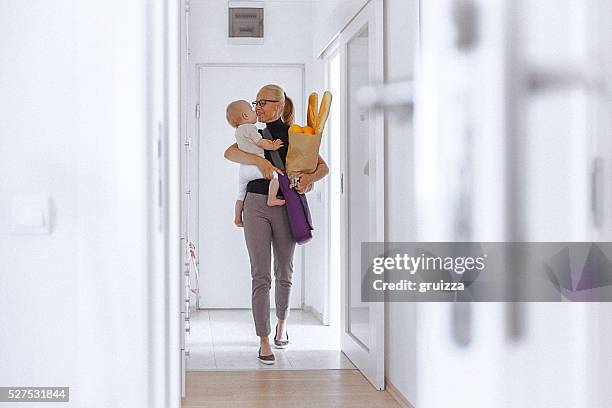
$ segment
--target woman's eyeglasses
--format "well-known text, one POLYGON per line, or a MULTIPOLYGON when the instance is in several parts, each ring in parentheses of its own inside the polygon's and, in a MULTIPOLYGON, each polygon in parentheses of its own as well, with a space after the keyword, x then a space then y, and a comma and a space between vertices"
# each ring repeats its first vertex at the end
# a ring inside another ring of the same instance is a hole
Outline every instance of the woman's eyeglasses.
POLYGON ((257 106, 262 107, 263 107, 269 102, 281 102, 277 100, 272 100, 260 99, 262 100, 257 100, 252 102, 253 107, 256 108, 257 106))

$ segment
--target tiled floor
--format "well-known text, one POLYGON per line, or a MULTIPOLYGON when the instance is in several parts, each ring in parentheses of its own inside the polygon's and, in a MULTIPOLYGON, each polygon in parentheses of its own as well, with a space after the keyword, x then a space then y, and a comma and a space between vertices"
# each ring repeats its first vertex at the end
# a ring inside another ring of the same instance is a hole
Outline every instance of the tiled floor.
MULTIPOLYGON (((188 371, 212 370, 293 369, 297 370, 312 369, 356 369, 340 350, 339 339, 329 327, 321 325, 311 314, 298 310, 292 310, 289 317, 288 330, 291 342, 288 349, 284 350, 273 349, 276 359, 276 365, 266 366, 256 360, 259 343, 254 331, 251 310, 199 310, 191 313, 191 333, 187 338, 187 346, 190 351, 187 367, 188 371)), ((276 319, 272 310, 271 317, 271 325, 275 324, 276 319)))

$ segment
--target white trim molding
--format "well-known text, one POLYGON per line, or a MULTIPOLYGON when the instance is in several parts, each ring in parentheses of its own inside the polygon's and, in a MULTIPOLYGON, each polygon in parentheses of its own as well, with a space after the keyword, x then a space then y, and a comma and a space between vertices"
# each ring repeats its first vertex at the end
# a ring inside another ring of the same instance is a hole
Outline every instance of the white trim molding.
POLYGON ((386 389, 393 399, 403 408, 415 408, 393 384, 385 377, 386 389))
POLYGON ((228 8, 264 8, 264 1, 232 1, 230 0, 228 3, 228 8))
POLYGON ((337 38, 340 34, 350 23, 369 2, 371 0, 346 0, 338 2, 337 6, 323 24, 321 24, 321 28, 314 34, 313 43, 313 54, 315 59, 320 58, 325 51, 337 38))

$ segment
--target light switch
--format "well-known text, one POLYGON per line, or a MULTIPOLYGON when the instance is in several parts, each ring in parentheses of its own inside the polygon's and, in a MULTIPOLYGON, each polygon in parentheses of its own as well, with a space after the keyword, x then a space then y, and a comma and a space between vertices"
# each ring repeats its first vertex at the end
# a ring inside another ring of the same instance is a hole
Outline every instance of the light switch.
POLYGON ((12 200, 12 223, 13 233, 18 234, 50 234, 50 197, 43 195, 24 195, 22 196, 14 196, 12 200))

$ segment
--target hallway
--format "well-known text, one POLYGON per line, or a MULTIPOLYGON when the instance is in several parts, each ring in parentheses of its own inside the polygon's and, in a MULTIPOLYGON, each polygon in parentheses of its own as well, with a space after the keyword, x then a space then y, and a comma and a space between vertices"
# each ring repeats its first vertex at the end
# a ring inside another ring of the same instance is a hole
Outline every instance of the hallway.
POLYGON ((612 408, 612 55, 612 0, 132 0, 31 0, 0 3, 0 113, 0 271, 0 347, 0 408, 22 406, 19 402, 54 402, 63 408, 325 407, 480 408, 612 408), (287 321, 290 346, 259 357, 258 334, 275 333, 276 317, 273 305, 287 321), (283 180, 285 209, 265 205, 274 167, 283 180), (253 195, 262 205, 244 207, 253 195), (300 184, 292 191, 287 176, 300 184))
POLYGON ((329 407, 358 407, 399 408, 400 406, 387 391, 376 391, 358 370, 320 370, 288 371, 274 370, 270 371, 197 372, 188 372, 186 381, 187 397, 183 399, 182 408, 215 408, 238 407, 242 408, 281 407, 301 408, 312 407, 324 408, 329 407))

